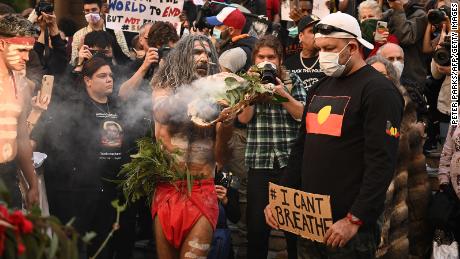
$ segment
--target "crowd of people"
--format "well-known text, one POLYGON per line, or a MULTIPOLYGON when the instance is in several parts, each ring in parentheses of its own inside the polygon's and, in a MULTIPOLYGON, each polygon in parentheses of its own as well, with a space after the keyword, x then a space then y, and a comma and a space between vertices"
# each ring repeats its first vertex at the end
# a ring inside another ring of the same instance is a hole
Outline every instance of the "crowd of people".
POLYGON ((330 195, 333 221, 321 244, 285 231, 287 258, 429 258, 436 248, 433 243, 440 231, 460 242, 460 128, 450 124, 451 101, 451 4, 457 0, 352 0, 328 1, 329 15, 320 18, 312 13, 313 1, 299 0, 289 13, 290 21, 282 20, 280 0, 244 1, 185 1, 178 28, 167 22, 159 21, 143 24, 137 33, 106 29, 105 16, 111 11, 103 0, 81 0, 87 25, 79 29, 72 19, 56 16, 49 1, 41 1, 27 10, 17 10, 0 2, 0 178, 9 190, 8 208, 30 209, 37 204, 45 215, 54 215, 63 223, 71 221, 80 234, 95 230, 97 235, 89 245, 80 244, 81 259, 95 254, 112 228, 117 215, 110 202, 125 198, 118 184, 120 170, 138 151, 137 140, 145 137, 160 143, 165 153, 172 154, 177 158, 177 170, 190 172, 192 180, 158 183, 152 197, 144 197, 121 213, 120 226, 98 258, 132 258, 135 242, 141 239, 151 240, 159 258, 268 258, 271 229, 280 229, 269 203, 269 182, 311 193, 330 195), (197 126, 188 115, 195 85, 223 80, 222 71, 240 81, 245 76, 263 77, 266 68, 273 73, 271 93, 284 101, 275 103, 270 95, 258 97, 234 115, 229 107, 218 110, 219 122, 206 127, 197 126), (233 251, 229 225, 245 235, 248 252, 241 254, 233 251), (433 190, 450 200, 448 211, 434 211, 433 190), (430 185, 427 171, 438 178, 439 184, 430 185), (439 170, 425 159, 439 163, 439 170))

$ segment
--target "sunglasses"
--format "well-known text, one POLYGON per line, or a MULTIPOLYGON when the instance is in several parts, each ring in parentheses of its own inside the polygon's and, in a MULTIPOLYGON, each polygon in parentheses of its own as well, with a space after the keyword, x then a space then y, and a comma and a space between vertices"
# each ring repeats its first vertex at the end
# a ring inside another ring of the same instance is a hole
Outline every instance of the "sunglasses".
POLYGON ((326 24, 316 24, 313 28, 313 33, 319 33, 324 35, 328 35, 334 32, 344 32, 349 34, 357 38, 358 38, 358 36, 350 32, 334 26, 326 24))

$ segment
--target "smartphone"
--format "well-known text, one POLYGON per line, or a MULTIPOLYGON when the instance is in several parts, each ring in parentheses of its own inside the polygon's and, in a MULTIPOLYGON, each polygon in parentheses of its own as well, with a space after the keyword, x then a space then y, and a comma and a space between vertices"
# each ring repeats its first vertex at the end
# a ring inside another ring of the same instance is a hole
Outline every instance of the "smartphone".
POLYGON ((388 32, 388 27, 387 22, 381 21, 377 21, 377 24, 374 39, 375 42, 382 41, 384 39, 383 34, 383 33, 388 32))
POLYGON ((54 76, 50 75, 44 75, 42 79, 42 84, 40 92, 40 99, 45 96, 48 96, 50 99, 51 97, 53 88, 54 80, 54 76))

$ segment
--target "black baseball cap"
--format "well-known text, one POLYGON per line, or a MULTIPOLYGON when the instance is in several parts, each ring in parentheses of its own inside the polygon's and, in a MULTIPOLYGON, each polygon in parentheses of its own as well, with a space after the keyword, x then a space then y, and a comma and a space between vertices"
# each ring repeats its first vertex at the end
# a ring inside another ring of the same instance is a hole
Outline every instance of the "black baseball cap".
POLYGON ((300 20, 298 24, 298 31, 299 33, 303 31, 306 28, 315 24, 320 21, 320 18, 314 15, 307 15, 300 20))

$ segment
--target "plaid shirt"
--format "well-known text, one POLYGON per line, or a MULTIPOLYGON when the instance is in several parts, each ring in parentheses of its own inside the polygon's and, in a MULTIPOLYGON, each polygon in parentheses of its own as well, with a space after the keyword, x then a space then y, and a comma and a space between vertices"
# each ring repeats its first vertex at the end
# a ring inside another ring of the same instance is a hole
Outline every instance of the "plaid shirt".
MULTIPOLYGON (((295 142, 300 126, 300 121, 296 121, 281 104, 264 103, 262 104, 255 104, 254 115, 247 125, 247 143, 245 155, 246 166, 255 169, 274 169, 275 158, 281 168, 287 165, 291 147, 295 142)), ((292 81, 292 86, 291 94, 293 98, 305 104, 306 98, 306 92, 302 82, 296 74, 291 73, 290 78, 292 81)))

